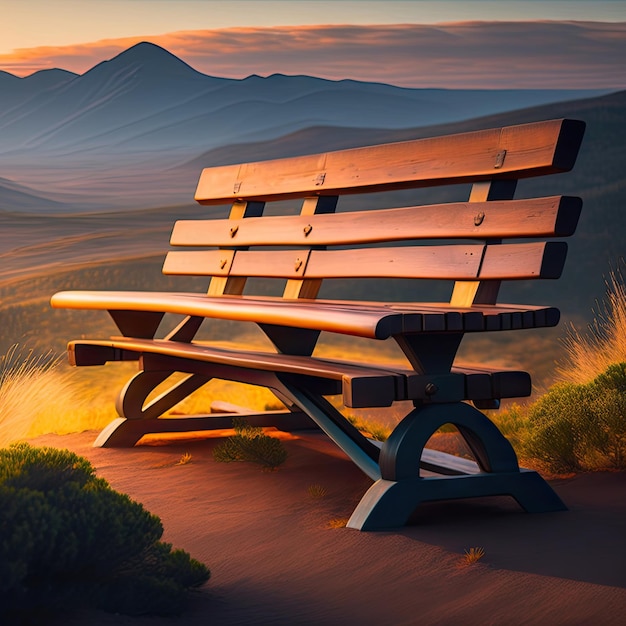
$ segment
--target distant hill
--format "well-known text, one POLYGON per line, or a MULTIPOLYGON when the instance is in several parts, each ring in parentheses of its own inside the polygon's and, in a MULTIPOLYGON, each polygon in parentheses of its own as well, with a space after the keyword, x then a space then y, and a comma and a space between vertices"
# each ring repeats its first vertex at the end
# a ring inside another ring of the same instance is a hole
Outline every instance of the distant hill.
POLYGON ((40 187, 43 179, 50 190, 97 198, 102 207, 123 205, 123 196, 135 207, 161 198, 163 202, 187 201, 176 181, 167 177, 149 196, 138 194, 133 185, 144 186, 162 170, 184 163, 204 152, 253 141, 267 141, 312 127, 401 129, 430 126, 552 102, 570 100, 605 92, 573 90, 467 90, 411 89, 349 80, 333 81, 306 76, 287 76, 276 74, 265 78, 254 75, 242 80, 218 78, 200 73, 166 50, 151 43, 141 43, 79 75, 59 69, 42 71, 21 79, 5 72, 0 73, 0 176, 27 186, 40 187))
POLYGON ((67 200, 63 201, 55 200, 43 193, 31 189, 25 186, 17 184, 12 181, 6 179, 0 178, 0 210, 23 211, 29 211, 35 206, 42 211, 67 211, 71 205, 67 200))

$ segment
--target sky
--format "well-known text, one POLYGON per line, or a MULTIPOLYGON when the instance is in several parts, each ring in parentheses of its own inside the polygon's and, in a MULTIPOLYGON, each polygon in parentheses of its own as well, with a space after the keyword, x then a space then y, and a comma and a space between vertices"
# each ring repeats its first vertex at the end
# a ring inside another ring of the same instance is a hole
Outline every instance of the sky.
POLYGON ((348 78, 412 87, 487 88, 574 88, 625 89, 626 81, 626 0, 224 0, 0 0, 0 69, 22 77, 42 69, 59 68, 81 73, 143 40, 161 45, 202 73, 241 79, 252 74, 305 74, 338 80, 348 78))

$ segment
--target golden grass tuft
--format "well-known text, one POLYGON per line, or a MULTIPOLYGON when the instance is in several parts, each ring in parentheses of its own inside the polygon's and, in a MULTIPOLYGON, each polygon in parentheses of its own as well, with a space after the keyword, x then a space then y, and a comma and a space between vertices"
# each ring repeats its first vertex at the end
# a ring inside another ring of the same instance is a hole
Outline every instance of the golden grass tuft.
POLYGON ((49 353, 37 356, 31 351, 23 352, 16 343, 0 359, 0 445, 7 445, 12 442, 23 440, 37 430, 38 424, 58 422, 71 406, 72 383, 70 370, 61 370, 59 360, 53 358, 49 353))
POLYGON ((613 271, 607 283, 607 292, 605 298, 599 305, 599 310, 596 314, 594 323, 588 326, 586 334, 571 326, 568 333, 563 343, 566 351, 566 360, 556 369, 561 381, 579 384, 588 383, 606 370, 612 364, 626 361, 626 288, 621 272, 613 271))
POLYGON ((182 454, 182 455, 176 464, 177 465, 184 465, 188 464, 192 462, 192 454, 187 452, 182 454))
POLYGON ((326 528, 331 529, 335 529, 342 528, 346 527, 349 518, 332 518, 326 523, 326 528))
POLYGON ((484 548, 480 547, 472 547, 465 550, 463 559, 462 563, 465 565, 473 565, 479 561, 485 556, 485 552, 484 548))
POLYGON ((323 486, 318 484, 313 484, 308 487, 307 491, 311 498, 318 499, 324 498, 328 493, 327 489, 323 486))
POLYGON ((368 436, 375 440, 383 442, 388 438, 391 433, 392 429, 378 421, 370 417, 364 418, 348 413, 345 418, 354 426, 366 436, 368 436))

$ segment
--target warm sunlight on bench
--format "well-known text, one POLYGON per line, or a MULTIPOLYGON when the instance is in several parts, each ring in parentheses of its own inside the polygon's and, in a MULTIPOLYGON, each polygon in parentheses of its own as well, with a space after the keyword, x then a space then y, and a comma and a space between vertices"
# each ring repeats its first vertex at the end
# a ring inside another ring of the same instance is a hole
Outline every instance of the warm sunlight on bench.
POLYGON ((497 296, 503 280, 558 279, 564 266, 567 244, 546 239, 567 237, 575 231, 581 208, 580 198, 561 196, 513 200, 518 179, 569 171, 574 165, 584 131, 583 121, 557 120, 285 159, 204 169, 195 196, 200 205, 232 205, 229 219, 202 219, 175 223, 163 273, 211 277, 207 293, 177 293, 78 291, 57 293, 51 300, 54 307, 108 310, 123 336, 100 340, 79 340, 69 343, 69 361, 78 366, 137 360, 140 369, 123 390, 117 404, 119 416, 98 438, 96 446, 132 446, 146 433, 228 428, 232 418, 224 414, 181 418, 161 416, 213 377, 268 387, 288 409, 247 416, 251 423, 289 430, 317 425, 374 481, 347 524, 363 531, 404 525, 420 501, 511 494, 526 511, 553 511, 565 506, 536 472, 520 469, 511 444, 478 408, 497 408, 501 398, 524 397, 532 393, 529 374, 454 362, 464 334, 556 326, 560 317, 555 307, 500 303, 497 296), (395 339, 407 361, 399 366, 312 357, 321 331, 376 340, 395 339), (387 407, 398 401, 411 401, 414 406, 380 447, 360 433, 325 396, 342 395, 344 407, 387 407), (359 201, 342 196, 470 183, 469 199, 438 204, 359 210, 359 201), (193 341, 205 317, 256 323, 275 347, 275 352, 230 349, 193 341), (449 422, 457 427, 475 456, 476 463, 423 449, 432 434, 449 422), (367 301, 344 300, 324 292, 331 279, 353 280, 362 278, 382 280, 383 286, 367 301), (387 279, 436 279, 450 282, 449 298, 440 302, 421 302, 419 287, 393 294, 398 282, 387 279), (154 398, 152 392, 176 372, 188 375, 154 398), (165 313, 183 318, 163 333, 165 313), (277 295, 265 295, 268 281, 280 285, 277 295), (350 210, 335 213, 340 195, 350 210), (286 201, 265 215, 266 203, 286 201))

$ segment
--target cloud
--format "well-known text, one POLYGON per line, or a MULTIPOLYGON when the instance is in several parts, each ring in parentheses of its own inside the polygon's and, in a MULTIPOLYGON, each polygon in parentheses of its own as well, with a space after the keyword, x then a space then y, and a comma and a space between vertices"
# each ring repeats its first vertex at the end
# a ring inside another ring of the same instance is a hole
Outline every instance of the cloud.
POLYGON ((167 49, 201 72, 216 76, 242 78, 252 74, 267 75, 275 73, 312 75, 332 79, 350 79, 390 83, 406 87, 478 88, 626 88, 623 60, 626 56, 626 23, 572 22, 541 21, 537 22, 464 22, 433 25, 311 26, 261 28, 238 28, 174 32, 162 35, 104 40, 80 45, 20 49, 9 55, 0 55, 0 68, 18 75, 26 75, 38 69, 57 67, 83 73, 100 61, 110 58, 139 41, 148 40, 167 49))

